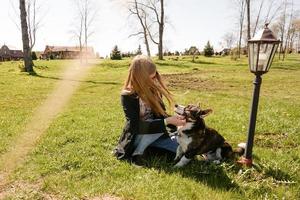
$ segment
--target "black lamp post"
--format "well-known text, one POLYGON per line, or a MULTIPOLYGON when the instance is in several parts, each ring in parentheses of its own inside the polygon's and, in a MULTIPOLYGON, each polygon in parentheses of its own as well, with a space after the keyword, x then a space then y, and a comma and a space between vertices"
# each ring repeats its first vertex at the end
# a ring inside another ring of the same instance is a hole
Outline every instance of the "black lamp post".
POLYGON ((248 41, 248 51, 249 67, 251 72, 255 74, 255 78, 253 84, 254 84, 254 88, 250 118, 246 148, 245 153, 239 161, 239 162, 248 166, 252 166, 252 152, 254 137, 256 122, 257 111, 258 107, 260 87, 262 80, 261 76, 269 71, 276 51, 281 40, 277 40, 272 31, 268 28, 268 24, 266 24, 263 30, 257 33, 253 38, 248 41))

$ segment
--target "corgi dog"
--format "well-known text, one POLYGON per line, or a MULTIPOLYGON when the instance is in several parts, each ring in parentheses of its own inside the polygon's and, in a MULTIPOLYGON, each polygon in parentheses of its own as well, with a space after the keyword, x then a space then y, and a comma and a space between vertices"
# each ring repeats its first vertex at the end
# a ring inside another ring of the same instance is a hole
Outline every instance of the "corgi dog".
POLYGON ((185 165, 196 155, 201 155, 208 161, 212 161, 218 163, 225 159, 234 157, 234 155, 243 155, 245 148, 245 144, 241 143, 238 148, 234 150, 229 143, 225 141, 224 137, 221 135, 214 129, 206 126, 204 118, 212 112, 211 108, 202 110, 199 106, 191 105, 185 106, 176 105, 175 112, 180 115, 184 116, 186 120, 186 124, 178 129, 177 134, 177 140, 179 144, 176 154, 175 160, 176 164, 175 167, 181 167, 185 165))

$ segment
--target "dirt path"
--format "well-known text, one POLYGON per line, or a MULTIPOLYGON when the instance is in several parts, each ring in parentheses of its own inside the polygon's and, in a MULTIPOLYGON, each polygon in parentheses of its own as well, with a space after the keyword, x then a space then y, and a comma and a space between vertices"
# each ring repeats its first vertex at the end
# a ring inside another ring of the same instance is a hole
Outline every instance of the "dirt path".
POLYGON ((57 84, 54 90, 35 112, 28 124, 26 126, 23 133, 18 137, 13 146, 5 154, 0 157, 0 200, 1 198, 1 192, 3 196, 3 190, 9 182, 9 175, 19 166, 20 166, 25 159, 26 155, 32 151, 41 136, 47 129, 57 114, 61 112, 68 102, 73 94, 87 74, 92 67, 92 65, 88 66, 83 66, 79 67, 79 64, 74 62, 64 71, 61 79, 57 84))

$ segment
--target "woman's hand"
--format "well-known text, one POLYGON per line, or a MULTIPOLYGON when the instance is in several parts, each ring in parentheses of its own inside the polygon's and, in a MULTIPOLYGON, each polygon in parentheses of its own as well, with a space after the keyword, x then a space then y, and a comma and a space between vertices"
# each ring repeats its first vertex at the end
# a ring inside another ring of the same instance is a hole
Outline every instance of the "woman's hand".
POLYGON ((186 121, 184 117, 179 115, 174 115, 165 119, 167 124, 171 124, 177 126, 184 126, 186 123, 186 121))

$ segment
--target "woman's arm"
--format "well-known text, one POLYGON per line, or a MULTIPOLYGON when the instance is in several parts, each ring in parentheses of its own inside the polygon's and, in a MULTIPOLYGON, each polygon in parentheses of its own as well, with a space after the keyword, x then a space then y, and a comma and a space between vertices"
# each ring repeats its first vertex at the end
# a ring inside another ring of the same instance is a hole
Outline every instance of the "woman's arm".
POLYGON ((154 134, 159 133, 166 132, 166 127, 164 123, 164 119, 163 118, 159 119, 145 120, 147 121, 140 120, 139 112, 139 99, 131 95, 121 95, 121 100, 126 119, 129 126, 130 132, 133 134, 154 134))
POLYGON ((138 98, 134 97, 133 95, 129 95, 125 94, 124 96, 122 93, 121 98, 121 102, 125 116, 127 122, 127 126, 129 126, 129 131, 133 134, 138 134, 139 130, 139 109, 138 98))

